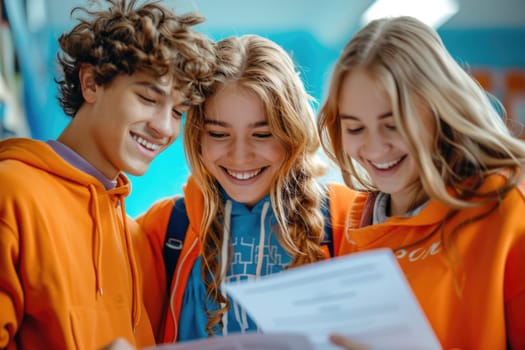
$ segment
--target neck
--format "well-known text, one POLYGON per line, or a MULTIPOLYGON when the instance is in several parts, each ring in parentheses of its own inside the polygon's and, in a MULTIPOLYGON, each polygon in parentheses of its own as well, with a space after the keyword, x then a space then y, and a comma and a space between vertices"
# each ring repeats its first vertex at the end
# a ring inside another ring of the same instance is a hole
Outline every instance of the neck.
POLYGON ((394 194, 390 194, 390 202, 387 209, 389 216, 401 216, 413 210, 421 205, 427 201, 430 198, 422 188, 420 183, 407 190, 402 193, 394 194))

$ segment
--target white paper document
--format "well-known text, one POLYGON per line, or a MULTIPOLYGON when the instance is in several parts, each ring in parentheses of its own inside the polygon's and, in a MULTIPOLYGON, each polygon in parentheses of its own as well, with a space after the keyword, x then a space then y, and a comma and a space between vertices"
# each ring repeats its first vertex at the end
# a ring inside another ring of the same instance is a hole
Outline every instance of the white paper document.
POLYGON ((354 341, 365 344, 371 349, 398 349, 439 350, 441 347, 402 272, 392 252, 388 249, 378 249, 348 255, 293 269, 255 280, 223 285, 227 292, 243 306, 264 333, 285 332, 297 333, 306 335, 318 350, 340 349, 329 343, 328 335, 334 333, 346 335, 354 341))
POLYGON ((174 344, 169 344, 146 348, 145 350, 314 350, 314 349, 308 338, 303 335, 291 334, 272 334, 250 333, 222 336, 218 336, 200 340, 174 344))

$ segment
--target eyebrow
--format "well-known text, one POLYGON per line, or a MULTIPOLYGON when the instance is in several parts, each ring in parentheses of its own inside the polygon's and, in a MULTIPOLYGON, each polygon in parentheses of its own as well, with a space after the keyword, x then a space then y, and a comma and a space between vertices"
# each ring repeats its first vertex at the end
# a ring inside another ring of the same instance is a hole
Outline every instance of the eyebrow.
MULTIPOLYGON (((140 81, 135 84, 145 88, 151 90, 155 93, 163 97, 167 97, 168 95, 168 91, 164 89, 163 89, 158 85, 149 81, 140 81)), ((190 107, 191 105, 189 100, 185 99, 180 103, 178 104, 186 107, 190 107)))
MULTIPOLYGON (((339 114, 339 118, 345 120, 345 119, 350 120, 354 120, 359 121, 360 119, 360 118, 350 115, 343 114, 339 114)), ((390 111, 379 115, 377 118, 380 119, 384 119, 393 116, 393 113, 390 111)))
MULTIPOLYGON (((204 122, 204 124, 210 125, 214 125, 224 127, 231 127, 231 124, 221 121, 213 119, 205 119, 204 122)), ((260 121, 253 123, 249 124, 249 127, 254 128, 268 126, 268 122, 266 121, 260 121)))
POLYGON ((135 83, 137 84, 135 85, 141 86, 147 89, 151 90, 156 93, 164 97, 166 97, 168 93, 167 92, 167 91, 161 88, 157 85, 156 84, 149 81, 140 81, 135 83))

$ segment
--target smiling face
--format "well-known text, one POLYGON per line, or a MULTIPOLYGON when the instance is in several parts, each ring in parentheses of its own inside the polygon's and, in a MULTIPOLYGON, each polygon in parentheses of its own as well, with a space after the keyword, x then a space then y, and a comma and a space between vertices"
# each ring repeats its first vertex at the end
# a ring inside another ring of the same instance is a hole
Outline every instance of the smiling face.
POLYGON ((201 138, 202 159, 206 168, 217 180, 230 197, 249 206, 254 205, 269 193, 272 183, 285 159, 285 148, 276 137, 272 135, 262 103, 256 95, 244 88, 229 83, 208 100, 205 105, 206 117, 201 138))
POLYGON ((419 172, 416 164, 407 147, 405 142, 396 129, 391 103, 388 95, 379 83, 371 79, 367 73, 361 70, 356 70, 348 74, 342 82, 338 105, 344 151, 361 165, 368 173, 379 190, 391 195, 393 214, 401 214, 411 205, 406 202, 418 197, 415 192, 419 190, 419 172), (394 213, 398 210, 402 213, 394 213))
POLYGON ((58 139, 73 149, 109 178, 114 178, 122 171, 135 175, 142 175, 147 169, 151 161, 174 141, 180 132, 182 114, 187 110, 186 100, 180 92, 174 89, 172 79, 164 77, 159 79, 143 73, 136 73, 132 75, 119 75, 109 84, 102 86, 94 84, 90 70, 81 72, 85 102, 71 122, 72 126, 58 139))

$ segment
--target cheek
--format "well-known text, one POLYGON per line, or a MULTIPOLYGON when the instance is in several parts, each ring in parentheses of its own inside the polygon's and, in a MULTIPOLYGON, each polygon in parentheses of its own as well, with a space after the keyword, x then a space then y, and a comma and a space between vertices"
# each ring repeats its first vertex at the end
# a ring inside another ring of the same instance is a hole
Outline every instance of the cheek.
POLYGON ((357 151, 358 145, 358 141, 356 137, 343 133, 341 140, 343 151, 348 155, 355 158, 357 151))
POLYGON ((123 101, 108 101, 113 107, 115 115, 127 116, 129 119, 137 121, 147 119, 151 117, 154 113, 154 109, 152 107, 139 103, 137 99, 129 98, 123 101))
POLYGON ((201 137, 201 149, 202 157, 205 163, 208 163, 219 158, 224 152, 224 146, 219 143, 215 142, 211 139, 207 137, 201 137))
POLYGON ((179 136, 180 136, 181 131, 182 121, 181 119, 174 119, 173 125, 172 132, 174 136, 174 138, 177 138, 179 136))
POLYGON ((215 157, 209 153, 207 149, 203 148, 201 152, 201 158, 202 164, 206 170, 211 171, 213 168, 212 164, 214 164, 216 157, 215 157))
POLYGON ((284 145, 278 142, 275 142, 273 143, 267 147, 261 148, 263 149, 265 158, 269 159, 276 163, 282 164, 284 161, 286 157, 286 151, 284 145))

